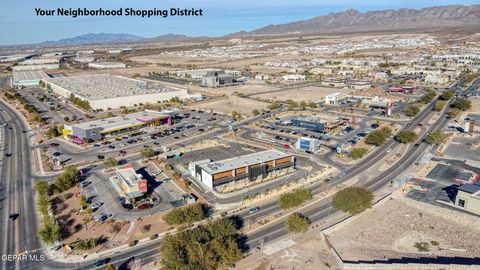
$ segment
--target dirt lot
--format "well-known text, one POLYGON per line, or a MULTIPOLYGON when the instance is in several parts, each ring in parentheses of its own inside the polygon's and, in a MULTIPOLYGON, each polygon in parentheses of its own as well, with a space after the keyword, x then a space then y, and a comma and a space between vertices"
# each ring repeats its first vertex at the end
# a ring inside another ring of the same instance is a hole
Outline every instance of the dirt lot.
POLYGON ((145 64, 172 64, 173 66, 180 65, 187 65, 192 64, 201 66, 207 64, 218 63, 227 60, 223 58, 219 58, 211 57, 210 58, 204 57, 197 57, 181 56, 165 54, 156 54, 154 55, 135 56, 128 59, 132 61, 145 64))
POLYGON ((220 93, 228 95, 231 95, 236 93, 241 93, 246 95, 250 94, 254 94, 263 93, 263 92, 277 90, 278 88, 274 86, 269 85, 263 82, 254 80, 249 80, 243 85, 233 86, 221 88, 202 88, 206 91, 208 91, 214 93, 220 93))
POLYGON ((191 108, 203 110, 208 111, 212 110, 214 112, 225 114, 229 114, 233 111, 236 111, 244 115, 251 115, 252 110, 256 109, 260 111, 261 110, 266 108, 269 104, 265 102, 257 101, 239 97, 235 96, 230 96, 225 99, 214 100, 211 102, 206 102, 192 105, 191 108))
MULTIPOLYGON (((103 250, 127 243, 131 241, 146 238, 154 234, 158 234, 173 228, 163 221, 163 217, 167 212, 160 213, 135 220, 133 223, 127 222, 123 222, 107 221, 103 223, 97 223, 91 220, 87 214, 78 212, 79 206, 80 190, 76 187, 52 197, 52 200, 55 200, 57 206, 53 212, 56 218, 60 223, 64 232, 63 241, 66 245, 79 240, 95 238, 101 238, 102 244, 96 247, 96 251, 103 250)), ((84 254, 80 251, 73 251, 73 254, 84 254)))
POLYGON ((318 102, 323 101, 325 96, 331 94, 339 92, 340 93, 349 94, 350 91, 336 88, 322 87, 309 86, 307 87, 297 88, 289 90, 262 94, 252 96, 252 98, 258 98, 268 100, 270 101, 291 99, 300 102, 300 101, 311 102, 309 101, 318 102))
POLYGON ((447 209, 412 201, 403 197, 396 197, 387 201, 346 224, 335 231, 328 234, 331 243, 338 251, 343 259, 352 260, 379 260, 388 258, 445 256, 480 257, 480 220, 472 216, 447 209))
POLYGON ((129 227, 129 222, 114 222, 108 221, 100 224, 91 220, 87 214, 79 213, 80 190, 76 187, 56 195, 51 198, 55 201, 56 208, 53 209, 53 213, 60 224, 64 233, 63 237, 63 241, 66 245, 79 240, 101 237, 103 243, 102 247, 97 247, 97 251, 103 248, 103 244, 106 247, 123 243, 127 240, 125 236, 129 227))
POLYGON ((261 259, 251 263, 247 263, 248 258, 239 264, 239 267, 234 268, 240 270, 289 270, 293 269, 312 270, 322 270, 329 269, 331 270, 340 269, 335 260, 329 251, 324 241, 318 236, 313 236, 302 242, 301 243, 285 249, 270 256, 261 259))

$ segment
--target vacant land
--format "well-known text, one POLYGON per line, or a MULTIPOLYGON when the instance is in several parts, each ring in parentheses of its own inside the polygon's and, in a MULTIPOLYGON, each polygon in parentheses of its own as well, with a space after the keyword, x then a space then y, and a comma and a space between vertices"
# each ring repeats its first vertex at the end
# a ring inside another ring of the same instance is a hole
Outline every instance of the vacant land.
POLYGON ((236 269, 247 270, 268 270, 272 269, 285 270, 295 269, 310 270, 324 270, 328 269, 333 270, 340 269, 330 252, 324 240, 323 240, 318 236, 312 236, 298 244, 275 253, 270 256, 259 259, 251 263, 248 263, 249 258, 241 261, 236 269))
POLYGON ((300 102, 302 101, 309 102, 320 102, 324 101, 325 96, 335 93, 343 93, 347 94, 351 91, 341 89, 325 87, 308 86, 304 87, 287 90, 272 92, 263 94, 253 95, 252 98, 257 98, 271 101, 292 99, 292 100, 300 102))
POLYGON ((410 258, 444 256, 449 257, 459 256, 460 257, 480 257, 480 220, 472 216, 447 209, 424 204, 401 197, 388 200, 382 204, 354 219, 335 231, 328 234, 331 243, 338 251, 343 259, 350 260, 382 260, 392 258, 410 258))
POLYGON ((192 105, 191 108, 203 110, 207 111, 211 111, 224 114, 229 114, 234 111, 236 111, 244 115, 250 115, 253 109, 260 110, 265 109, 269 104, 265 102, 257 101, 239 97, 235 96, 229 96, 224 99, 220 99, 209 102, 205 102, 197 104, 192 105))

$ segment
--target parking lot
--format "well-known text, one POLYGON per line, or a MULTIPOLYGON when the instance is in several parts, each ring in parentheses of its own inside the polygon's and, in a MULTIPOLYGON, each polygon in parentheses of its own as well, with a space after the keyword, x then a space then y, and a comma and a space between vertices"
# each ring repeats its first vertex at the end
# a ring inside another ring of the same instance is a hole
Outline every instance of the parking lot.
POLYGON ((469 181, 475 174, 472 172, 465 171, 461 168, 451 165, 442 164, 438 164, 425 176, 428 178, 437 180, 452 184, 456 182, 469 181))
POLYGON ((73 143, 58 139, 55 139, 40 146, 45 148, 47 156, 53 160, 58 160, 60 165, 65 165, 76 164, 80 162, 91 162, 100 161, 110 157, 121 159, 125 156, 135 153, 137 154, 147 148, 153 148, 157 151, 165 151, 174 146, 165 148, 165 144, 172 144, 178 141, 188 140, 191 137, 202 134, 212 129, 214 124, 227 121, 228 117, 196 111, 189 113, 182 113, 177 123, 172 126, 165 125, 152 128, 145 128, 135 133, 108 139, 82 146, 83 147, 72 145, 73 143))
POLYGON ((453 138, 451 143, 447 147, 444 153, 447 156, 464 160, 480 161, 480 148, 476 147, 476 148, 471 145, 479 140, 479 138, 472 137, 474 138, 453 138))
POLYGON ((152 192, 152 198, 155 198, 155 202, 152 207, 144 210, 134 209, 127 205, 122 205, 121 195, 116 190, 111 179, 116 175, 113 173, 105 174, 98 172, 90 174, 87 173, 87 177, 81 182, 81 193, 88 199, 90 207, 94 208, 93 219, 101 222, 101 216, 111 217, 118 221, 129 220, 133 220, 143 216, 150 215, 170 209, 184 204, 182 197, 185 193, 180 189, 162 172, 157 170, 156 172, 147 166, 143 166, 136 162, 132 163, 137 173, 140 173, 144 179, 147 179, 149 188, 152 192))
POLYGON ((81 112, 73 108, 61 101, 58 98, 42 89, 38 88, 29 88, 22 91, 17 92, 31 105, 35 107, 38 113, 45 119, 47 123, 52 124, 59 124, 63 123, 65 118, 71 119, 76 119, 81 120, 84 116, 81 112))
POLYGON ((239 156, 253 153, 264 150, 258 147, 254 146, 248 146, 232 142, 229 142, 229 147, 222 146, 218 146, 196 150, 193 150, 185 153, 179 158, 174 158, 168 159, 168 163, 176 165, 185 165, 197 161, 207 159, 207 158, 216 161, 222 160, 239 156))

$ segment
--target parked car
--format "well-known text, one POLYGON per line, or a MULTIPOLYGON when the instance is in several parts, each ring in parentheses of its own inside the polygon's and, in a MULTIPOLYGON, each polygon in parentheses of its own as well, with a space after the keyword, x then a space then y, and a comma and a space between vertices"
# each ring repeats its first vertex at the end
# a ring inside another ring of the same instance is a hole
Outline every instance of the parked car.
POLYGON ((93 204, 89 207, 93 210, 95 210, 102 206, 103 204, 102 202, 98 202, 93 204))
POLYGON ((81 188, 82 187, 83 188, 89 185, 91 182, 87 181, 84 181, 79 184, 81 188))

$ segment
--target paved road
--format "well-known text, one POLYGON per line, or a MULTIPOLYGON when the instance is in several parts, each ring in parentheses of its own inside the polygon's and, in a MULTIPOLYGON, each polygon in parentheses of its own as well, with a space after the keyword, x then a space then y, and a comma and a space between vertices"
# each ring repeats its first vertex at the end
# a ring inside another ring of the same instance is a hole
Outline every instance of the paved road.
MULTIPOLYGON (((34 220, 35 213, 33 198, 26 193, 30 193, 32 189, 30 180, 31 176, 29 170, 21 170, 20 168, 30 168, 30 155, 25 135, 21 134, 22 126, 18 119, 11 117, 14 112, 2 113, 2 117, 10 115, 14 126, 13 131, 18 141, 7 141, 9 146, 18 150, 21 155, 16 162, 23 166, 12 166, 12 172, 7 171, 10 181, 14 188, 9 187, 9 205, 16 205, 21 210, 19 220, 34 220)), ((394 170, 386 172, 362 185, 374 191, 378 190, 408 166, 415 162, 428 146, 423 143, 418 147, 413 149, 411 153, 400 160, 394 170)), ((136 260, 150 261, 158 258, 158 252, 159 240, 144 245, 124 250, 111 256, 112 261, 116 266, 134 256, 136 260)), ((399 144, 395 141, 391 141, 379 148, 367 159, 347 170, 345 176, 331 180, 332 185, 345 182, 361 172, 366 170, 384 158, 385 150, 399 144)), ((283 223, 279 222, 270 224, 252 234, 248 235, 248 243, 250 247, 254 247, 262 241, 271 242, 286 235, 283 223)), ((35 236, 36 228, 36 222, 22 222, 19 228, 20 235, 26 236, 6 244, 7 248, 16 247, 19 251, 24 242, 26 249, 31 250, 40 247, 38 240, 35 236)), ((27 262, 21 264, 21 269, 94 269, 93 265, 94 261, 87 262, 80 264, 67 264, 46 260, 42 264, 27 262)), ((332 210, 327 201, 323 201, 301 212, 313 222, 320 220, 326 217, 332 210)), ((278 211, 278 205, 274 202, 269 205, 262 205, 260 210, 253 218, 260 218, 264 215, 278 211)), ((412 121, 409 129, 415 128, 416 124, 427 118, 431 112, 432 104, 425 109, 412 121)), ((310 187, 315 195, 322 190, 321 184, 317 183, 310 187)), ((438 122, 429 129, 433 130, 446 123, 446 119, 440 118, 438 122)), ((249 214, 243 212, 238 215, 249 218, 249 214)), ((7 226, 7 234, 16 230, 7 226)), ((2 176, 2 183, 6 183, 5 176, 2 176)), ((11 269, 12 264, 6 266, 11 269)))
MULTIPOLYGON (((12 155, 9 157, 1 156, 5 160, 3 164, 3 168, 0 172, 1 189, 0 192, 2 200, 1 205, 0 216, 2 232, 0 243, 0 254, 17 254, 25 250, 34 250, 40 248, 40 243, 36 235, 37 230, 36 213, 34 199, 31 195, 33 190, 32 181, 29 145, 27 136, 21 131, 26 128, 14 112, 2 102, 0 102, 0 121, 8 123, 5 136, 5 152, 12 155), (14 221, 9 221, 9 214, 19 214, 18 218, 14 221)), ((13 267, 22 268, 23 263, 8 262, 2 261, 2 268, 9 268, 13 267)))

